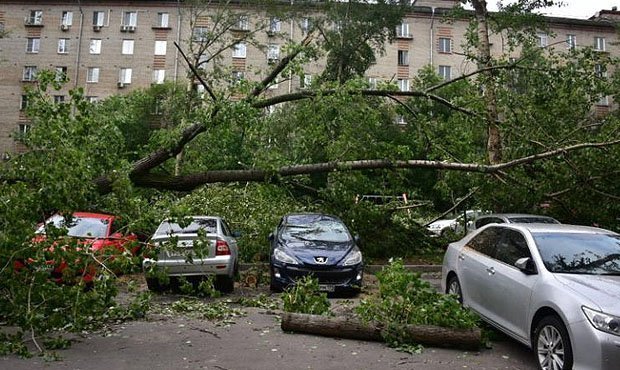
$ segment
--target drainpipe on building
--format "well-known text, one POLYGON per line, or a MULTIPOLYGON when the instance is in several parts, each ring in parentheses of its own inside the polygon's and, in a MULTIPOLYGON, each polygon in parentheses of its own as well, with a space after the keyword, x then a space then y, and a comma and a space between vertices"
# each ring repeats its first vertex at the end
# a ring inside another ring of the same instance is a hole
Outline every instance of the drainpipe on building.
POLYGON ((430 37, 429 42, 429 63, 432 67, 433 65, 433 53, 434 47, 433 49, 434 31, 434 23, 435 7, 431 7, 431 22, 429 36, 430 37))
MULTIPOLYGON (((180 0, 177 0, 177 34, 176 41, 179 46, 180 46, 181 24, 181 13, 180 0)), ((179 49, 175 47, 175 56, 174 77, 174 82, 176 83, 178 78, 179 62, 179 49)))
POLYGON ((80 0, 77 0, 80 14, 79 39, 78 37, 77 53, 75 65, 76 70, 75 75, 74 87, 76 88, 78 87, 80 72, 81 50, 82 41, 83 33, 83 18, 84 16, 80 0))

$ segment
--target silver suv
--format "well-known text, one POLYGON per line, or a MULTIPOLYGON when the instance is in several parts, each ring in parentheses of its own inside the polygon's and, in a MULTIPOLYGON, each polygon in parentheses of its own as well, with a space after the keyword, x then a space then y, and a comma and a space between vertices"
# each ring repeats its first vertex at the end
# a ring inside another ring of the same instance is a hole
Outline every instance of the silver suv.
POLYGON ((157 254, 156 258, 145 258, 143 263, 147 284, 150 290, 158 291, 163 288, 157 276, 156 272, 163 272, 171 277, 196 277, 215 276, 215 287, 223 292, 232 292, 234 288, 234 277, 238 270, 238 250, 236 238, 238 234, 231 231, 225 220, 219 217, 207 216, 191 216, 180 220, 164 220, 159 226, 150 240, 149 244, 156 249, 157 254))

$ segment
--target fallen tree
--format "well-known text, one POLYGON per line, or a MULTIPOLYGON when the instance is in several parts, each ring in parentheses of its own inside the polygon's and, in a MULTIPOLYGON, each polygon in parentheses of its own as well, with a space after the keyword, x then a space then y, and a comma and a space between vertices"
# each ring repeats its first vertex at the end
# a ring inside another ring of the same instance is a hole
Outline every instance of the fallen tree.
MULTIPOLYGON (((284 313, 282 317, 281 328, 284 331, 313 334, 330 337, 374 341, 384 341, 383 328, 381 324, 372 322, 366 323, 358 319, 347 317, 333 317, 294 313, 284 313)), ((407 337, 413 342, 434 347, 445 347, 472 350, 478 350, 481 345, 481 330, 477 328, 470 329, 448 328, 430 325, 403 325, 402 329, 407 337)))

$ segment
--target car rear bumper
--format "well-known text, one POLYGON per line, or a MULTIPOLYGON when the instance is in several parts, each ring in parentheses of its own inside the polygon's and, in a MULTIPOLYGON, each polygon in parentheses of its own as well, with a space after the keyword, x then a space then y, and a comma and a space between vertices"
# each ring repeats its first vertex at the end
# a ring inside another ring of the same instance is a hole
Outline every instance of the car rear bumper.
POLYGON ((329 292, 347 290, 358 290, 361 288, 363 276, 363 265, 317 269, 310 268, 306 266, 301 266, 281 264, 272 264, 272 285, 277 288, 282 289, 295 284, 295 281, 306 276, 312 276, 318 280, 321 290, 329 292))
POLYGON ((206 259, 193 259, 192 263, 179 259, 161 259, 155 260, 146 258, 143 262, 143 267, 145 270, 152 269, 165 271, 168 276, 187 276, 210 275, 225 275, 232 276, 234 273, 234 264, 231 256, 215 256, 217 257, 206 259))

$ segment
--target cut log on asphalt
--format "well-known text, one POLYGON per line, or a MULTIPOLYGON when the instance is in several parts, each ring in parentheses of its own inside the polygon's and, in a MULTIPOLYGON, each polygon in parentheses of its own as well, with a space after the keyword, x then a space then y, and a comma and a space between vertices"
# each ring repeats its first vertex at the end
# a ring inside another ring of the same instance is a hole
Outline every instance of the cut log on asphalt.
MULTIPOLYGON (((383 341, 382 326, 377 323, 365 323, 357 319, 345 317, 331 317, 315 315, 292 313, 283 313, 281 325, 282 330, 295 332, 350 339, 377 341, 383 341)), ((427 325, 407 325, 403 328, 407 336, 412 342, 433 347, 444 347, 474 350, 480 349, 481 344, 481 329, 465 329, 449 328, 427 325)))

